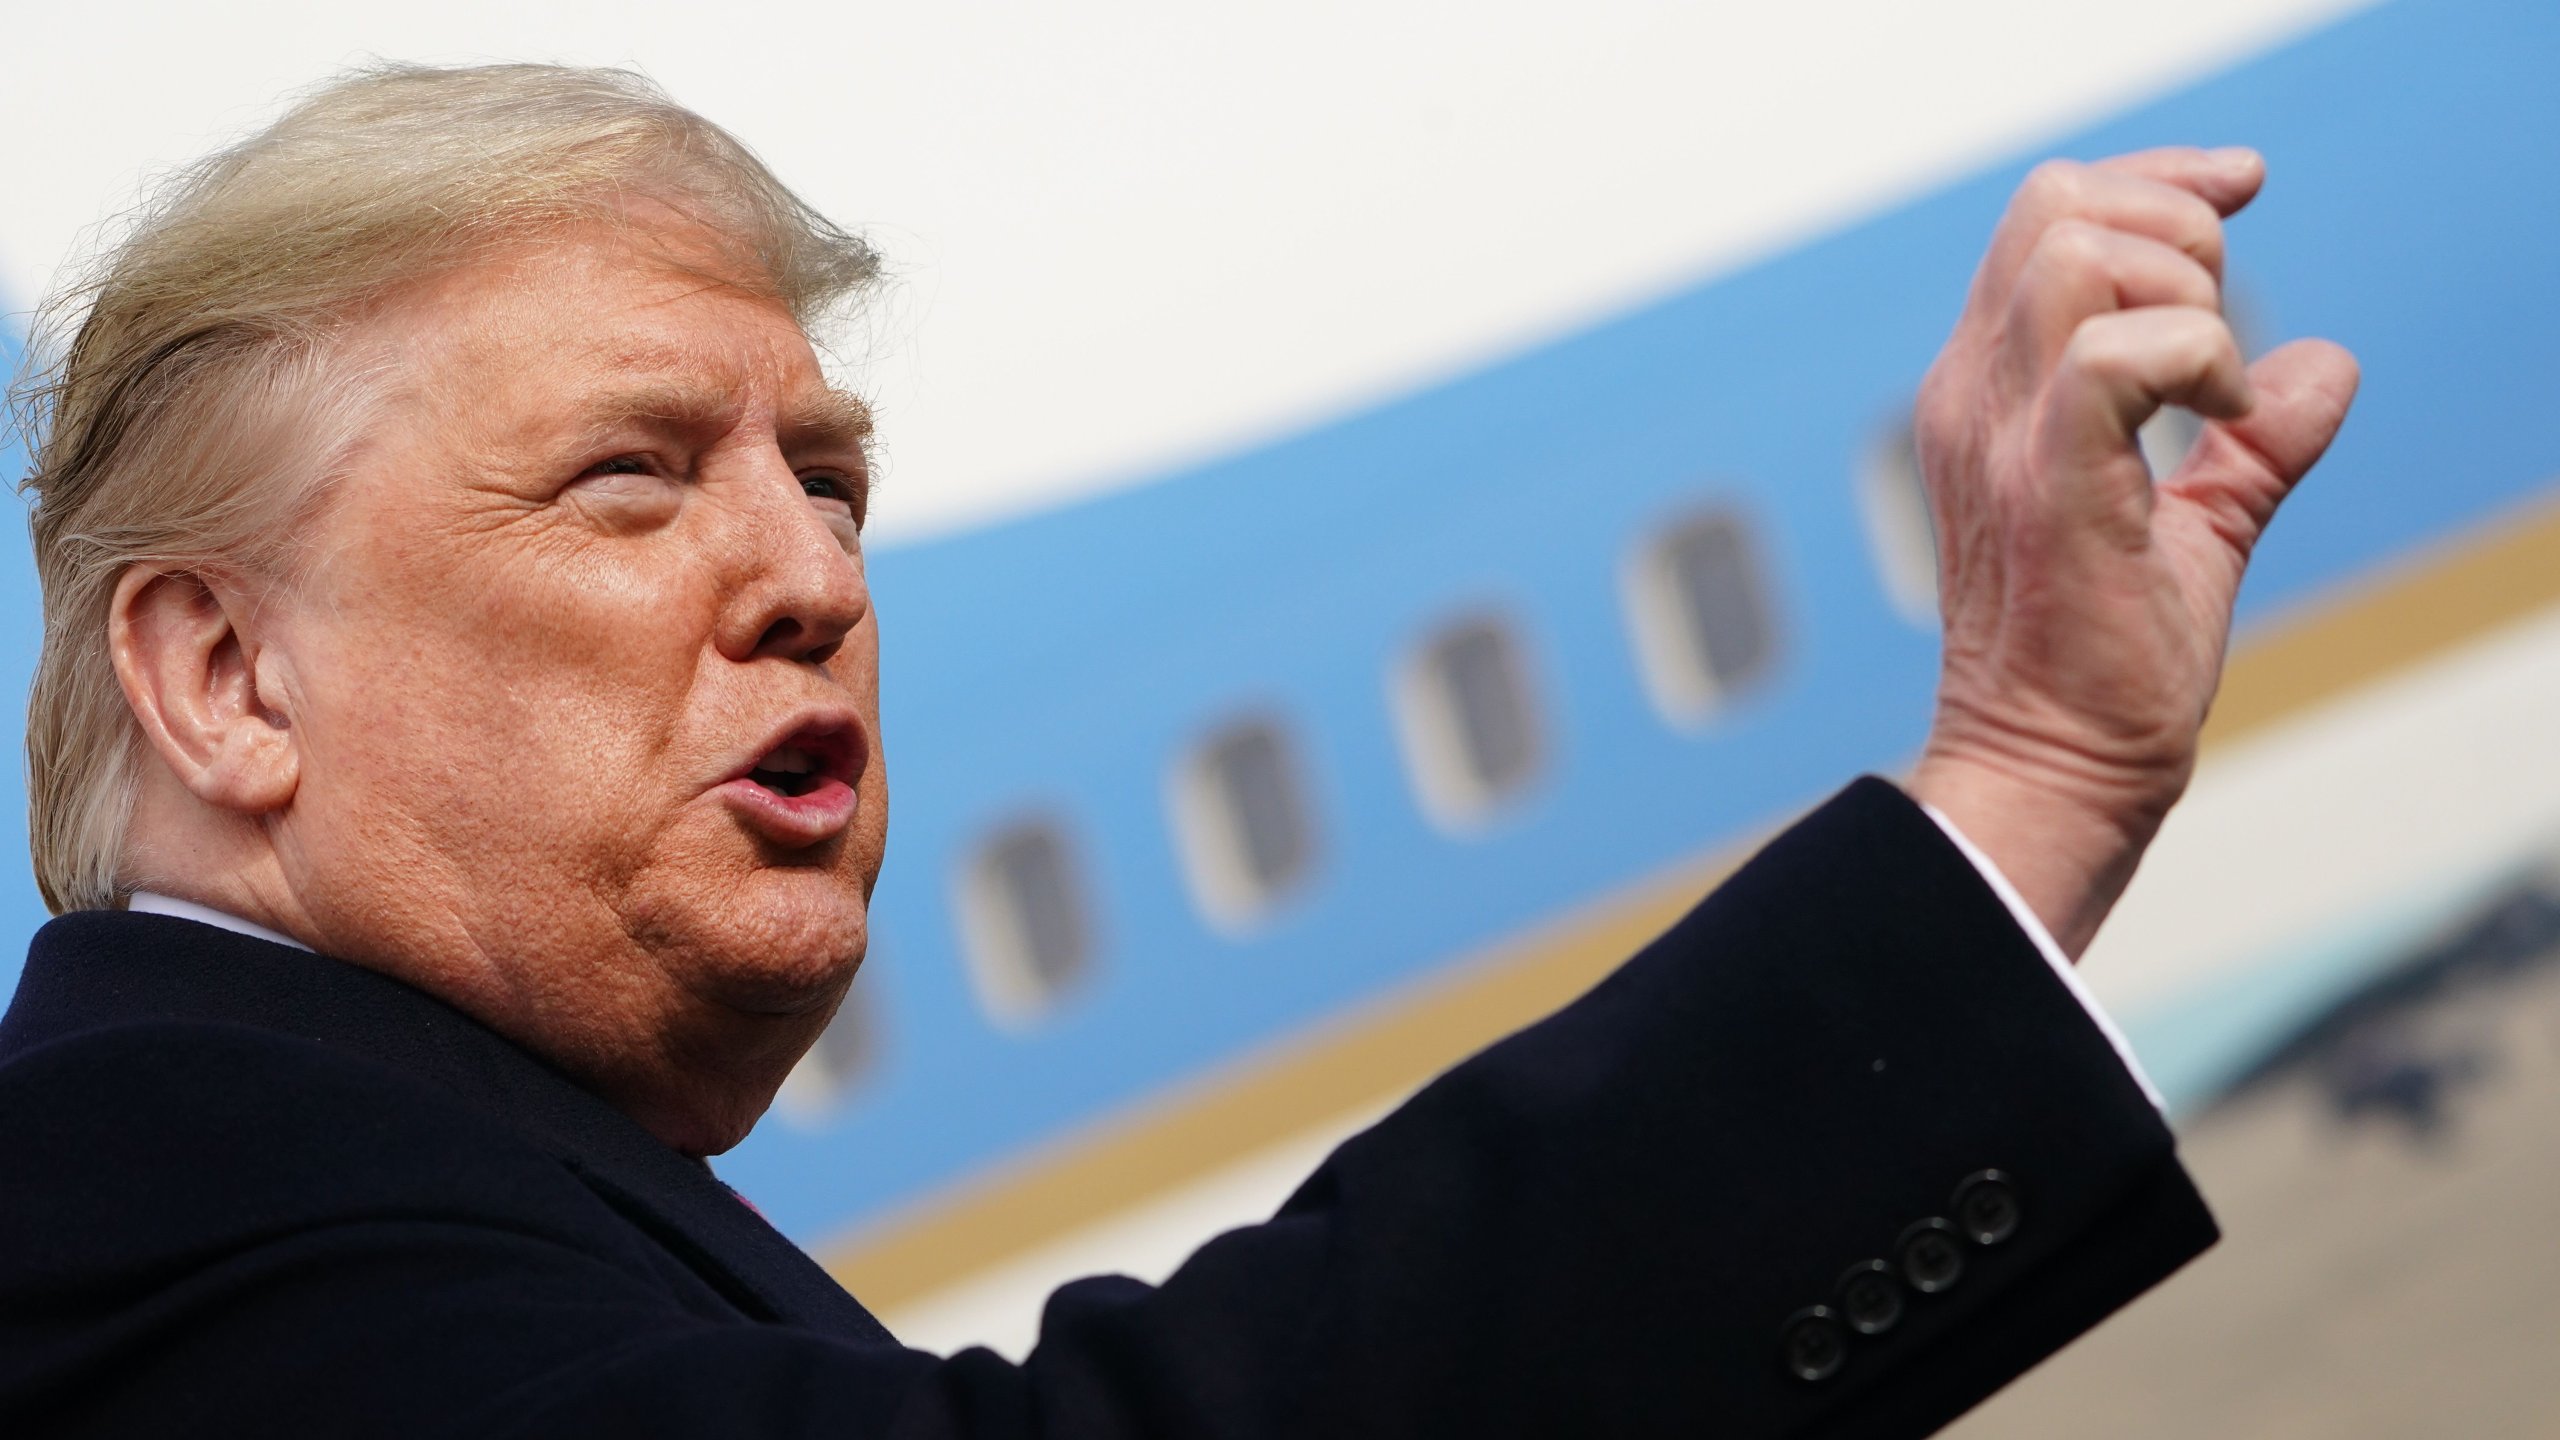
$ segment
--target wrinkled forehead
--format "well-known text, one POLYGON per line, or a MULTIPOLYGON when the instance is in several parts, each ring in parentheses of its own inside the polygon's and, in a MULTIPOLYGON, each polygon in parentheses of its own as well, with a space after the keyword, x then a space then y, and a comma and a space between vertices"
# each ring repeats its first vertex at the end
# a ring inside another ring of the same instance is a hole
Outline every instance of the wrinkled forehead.
POLYGON ((522 408, 518 421, 596 440, 634 425, 694 433, 724 433, 746 424, 767 425, 786 447, 830 446, 859 451, 867 447, 874 426, 868 405, 856 395, 828 384, 814 363, 795 363, 807 354, 805 340, 778 358, 735 349, 753 343, 741 336, 713 334, 595 346, 555 373, 541 391, 544 404, 522 408))
POLYGON ((686 224, 657 227, 594 225, 509 246, 396 299, 378 317, 382 355, 426 415, 488 431, 576 432, 640 420, 691 428, 769 422, 783 437, 861 447, 870 435, 871 418, 861 399, 829 384, 810 339, 786 307, 686 224))

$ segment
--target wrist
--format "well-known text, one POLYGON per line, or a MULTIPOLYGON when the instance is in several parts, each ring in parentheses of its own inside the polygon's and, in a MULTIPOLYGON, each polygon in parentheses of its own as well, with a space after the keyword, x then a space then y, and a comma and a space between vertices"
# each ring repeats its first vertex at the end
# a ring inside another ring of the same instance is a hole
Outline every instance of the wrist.
POLYGON ((2083 766, 2001 749, 1986 750, 1935 734, 1905 787, 1914 800, 1936 809, 1997 866, 2069 958, 2078 959, 2122 894, 2183 783, 2183 777, 2100 775, 2083 766))

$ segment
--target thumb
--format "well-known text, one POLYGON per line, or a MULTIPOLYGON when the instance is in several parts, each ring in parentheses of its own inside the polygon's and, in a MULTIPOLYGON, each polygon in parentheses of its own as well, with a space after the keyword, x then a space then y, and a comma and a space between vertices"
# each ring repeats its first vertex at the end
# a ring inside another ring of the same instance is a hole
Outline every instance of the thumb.
POLYGON ((2213 424, 2198 450, 2165 487, 2210 503, 2218 498, 2249 502, 2256 513, 2254 529, 2262 528, 2276 505, 2324 454, 2342 425, 2360 383, 2359 363, 2345 348, 2324 340, 2299 340, 2268 353, 2248 369, 2248 381, 2255 402, 2245 415, 2213 424))
POLYGON ((2361 379, 2358 363, 2345 348, 2324 340, 2300 340, 2261 357, 2247 372, 2254 403, 2246 415, 2212 424, 2188 461, 2158 489, 2165 525, 2224 552, 2235 587, 2238 572, 2284 498, 2322 456, 2342 426, 2361 379))
POLYGON ((2250 368, 2249 377, 2259 402, 2250 413, 2224 428, 2288 486, 2307 472, 2326 450, 2342 424, 2360 383, 2360 367, 2350 351, 2326 340, 2300 340, 2273 351, 2250 368))

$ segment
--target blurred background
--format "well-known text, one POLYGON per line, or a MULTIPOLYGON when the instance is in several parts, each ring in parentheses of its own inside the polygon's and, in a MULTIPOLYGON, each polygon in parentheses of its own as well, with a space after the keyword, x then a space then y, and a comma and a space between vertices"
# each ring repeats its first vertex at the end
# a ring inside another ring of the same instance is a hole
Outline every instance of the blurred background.
MULTIPOLYGON (((1935 661, 1931 545, 1906 413, 2007 192, 2034 159, 2173 143, 2257 145, 2273 179, 2233 232, 2231 309, 2251 345, 2324 333, 2361 353, 2368 388, 2342 442, 2264 548, 2199 780, 2084 970, 2157 1079, 2230 1238, 2189 1271, 1960 1425, 1960 1435, 2560 1435, 2543 1297, 2560 1286, 2560 966, 2560 83, 2560 11, 2543 0, 1803 0, 1787 5, 1379 1, 1251 7, 1101 0, 1074 7, 444 3, 43 6, 8 0, 0 94, 0 346, 155 177, 258 125, 294 90, 366 59, 543 59, 636 66, 744 138, 820 208, 874 237, 895 274, 833 358, 881 410, 886 466, 872 549, 898 815, 870 959, 841 1018, 724 1173, 916 1344, 1026 1349, 1050 1286, 1096 1270, 1160 1277, 1208 1235, 1268 1213, 1331 1146, 1457 1058, 1578 994, 1784 822, 1860 771, 1896 772, 1922 739, 1935 661)), ((15 748, 38 611, 22 539, 0 541, 0 727, 15 748)), ((15 864, 0 872, 0 991, 43 910, 15 864)), ((2195 430, 2172 414, 2145 433, 2156 466, 2174 465, 2195 430)), ((23 854, 22 804, 0 796, 0 849, 23 854)))

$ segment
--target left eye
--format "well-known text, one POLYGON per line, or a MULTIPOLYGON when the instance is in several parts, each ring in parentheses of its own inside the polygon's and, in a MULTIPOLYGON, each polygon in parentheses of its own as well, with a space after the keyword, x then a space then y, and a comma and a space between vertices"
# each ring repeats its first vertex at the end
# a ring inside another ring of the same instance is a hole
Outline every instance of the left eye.
POLYGON ((820 473, 801 476, 804 494, 809 498, 842 507, 843 513, 857 520, 861 519, 858 489, 852 481, 840 476, 820 473))

